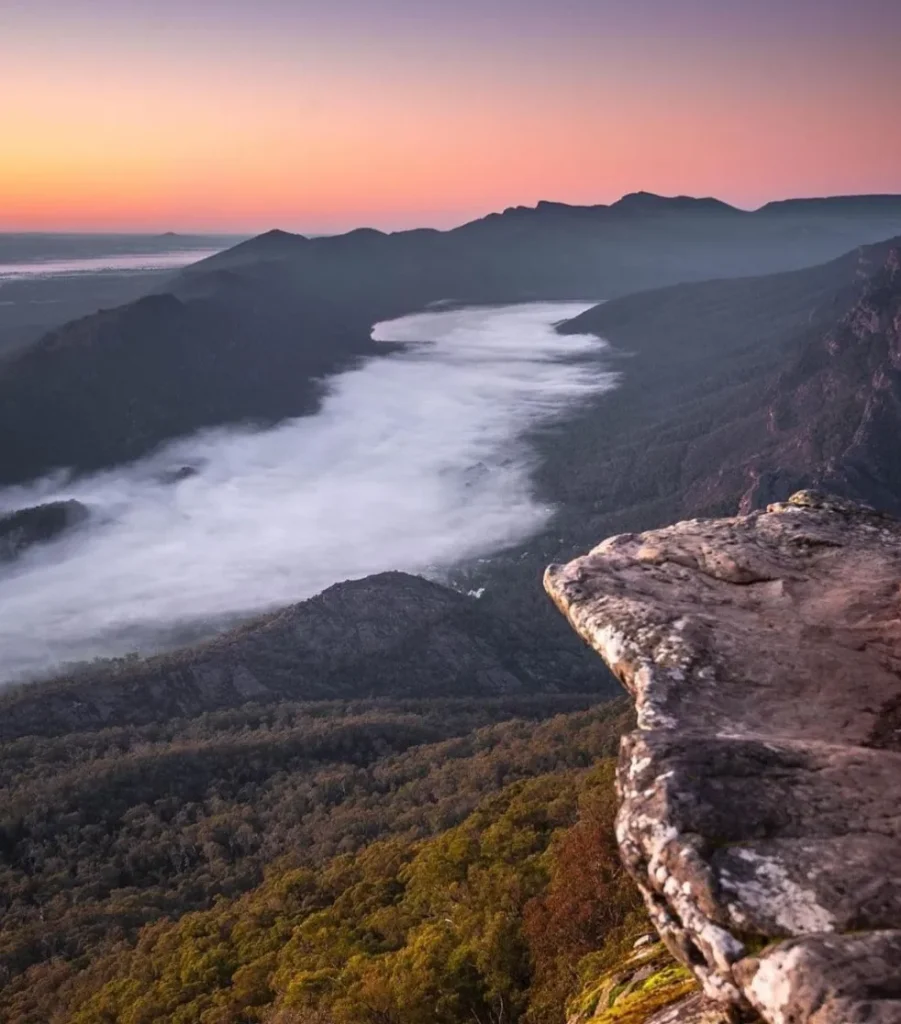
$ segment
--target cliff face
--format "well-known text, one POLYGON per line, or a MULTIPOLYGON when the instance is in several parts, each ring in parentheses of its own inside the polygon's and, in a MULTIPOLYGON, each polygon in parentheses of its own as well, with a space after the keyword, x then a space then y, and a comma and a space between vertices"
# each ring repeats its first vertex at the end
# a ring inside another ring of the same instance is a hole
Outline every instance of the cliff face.
POLYGON ((582 559, 547 569, 546 589, 580 635, 599 653, 636 700, 639 729, 623 740, 618 776, 621 805, 616 834, 625 863, 639 886, 655 925, 674 954, 696 974, 708 996, 777 1024, 901 1021, 901 811, 898 798, 901 775, 901 524, 859 505, 802 491, 785 502, 737 519, 687 521, 662 530, 612 537, 582 559))
POLYGON ((893 453, 901 422, 901 238, 852 252, 829 264, 787 274, 685 285, 608 302, 566 323, 563 331, 595 333, 610 342, 608 358, 618 360, 625 374, 619 388, 582 412, 547 470, 551 493, 580 510, 582 522, 597 531, 616 532, 622 527, 597 520, 614 517, 646 527, 696 514, 715 515, 761 508, 802 488, 815 487, 900 512, 901 472, 893 453))
POLYGON ((901 479, 895 446, 901 417, 901 246, 897 242, 886 247, 861 251, 859 262, 860 291, 853 305, 828 332, 810 341, 768 389, 758 417, 759 441, 743 468, 748 486, 743 496, 741 512, 784 498, 791 487, 812 477, 817 486, 897 510, 901 479))

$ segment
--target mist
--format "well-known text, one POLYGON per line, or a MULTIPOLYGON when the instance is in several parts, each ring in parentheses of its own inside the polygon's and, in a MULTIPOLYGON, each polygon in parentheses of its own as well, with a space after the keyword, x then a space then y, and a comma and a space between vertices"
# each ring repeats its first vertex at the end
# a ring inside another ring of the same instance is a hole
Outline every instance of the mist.
POLYGON ((558 302, 489 308, 438 309, 375 325, 374 340, 410 343, 405 348, 333 377, 319 413, 265 430, 215 430, 181 440, 140 463, 69 483, 56 478, 0 492, 0 510, 73 497, 91 508, 90 523, 54 543, 33 549, 0 571, 0 682, 34 678, 72 662, 170 646, 185 627, 220 624, 312 596, 335 582, 394 568, 438 577, 457 561, 494 552, 541 529, 554 510, 535 499, 529 476, 533 458, 525 437, 530 428, 615 385, 615 375, 604 368, 603 343, 593 336, 559 336, 552 327, 594 305, 589 302, 558 302))
POLYGON ((0 262, 0 282, 36 278, 46 278, 104 273, 117 274, 172 270, 200 261, 219 252, 220 248, 204 248, 144 253, 106 253, 95 256, 81 256, 33 261, 0 262))

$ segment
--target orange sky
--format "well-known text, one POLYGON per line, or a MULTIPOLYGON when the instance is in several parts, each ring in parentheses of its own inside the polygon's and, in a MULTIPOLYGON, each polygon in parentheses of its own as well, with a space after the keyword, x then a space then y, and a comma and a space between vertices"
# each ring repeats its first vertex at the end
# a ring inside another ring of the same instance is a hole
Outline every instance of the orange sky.
MULTIPOLYGON (((688 4, 707 30, 661 23, 661 0, 634 0, 629 23, 611 17, 625 5, 568 0, 574 17, 547 22, 541 3, 525 0, 494 21, 479 21, 474 6, 469 28, 439 18, 411 23, 403 0, 384 3, 383 22, 346 19, 357 0, 341 0, 345 21, 332 24, 308 4, 261 0, 252 8, 235 0, 205 6, 213 17, 180 22, 159 16, 170 2, 108 6, 105 0, 85 4, 81 19, 57 0, 0 19, 0 230, 259 230, 276 225, 304 231, 333 231, 365 223, 383 227, 454 223, 496 208, 548 198, 574 202, 603 202, 640 188, 666 193, 714 194, 747 207, 788 195, 901 191, 899 38, 887 32, 843 32, 839 0, 819 8, 836 14, 831 30, 811 33, 809 25, 772 21, 773 31, 751 33, 740 17, 710 22, 711 7, 702 0, 688 4)), ((894 6, 866 0, 894 33, 894 6)))

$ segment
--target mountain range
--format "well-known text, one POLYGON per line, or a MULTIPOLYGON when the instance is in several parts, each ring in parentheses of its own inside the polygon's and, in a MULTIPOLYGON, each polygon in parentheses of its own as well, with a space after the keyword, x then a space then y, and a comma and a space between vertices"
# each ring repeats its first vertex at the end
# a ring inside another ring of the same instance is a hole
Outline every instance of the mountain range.
MULTIPOLYGON (((566 561, 600 535, 656 527, 673 519, 757 508, 807 486, 823 487, 895 512, 901 511, 901 482, 893 452, 899 423, 900 239, 858 247, 824 263, 768 274, 675 284, 610 299, 558 327, 562 333, 594 334, 608 343, 602 358, 620 377, 616 389, 570 411, 529 438, 537 454, 532 478, 539 496, 557 510, 546 530, 487 559, 462 564, 451 576, 457 588, 483 594, 473 618, 495 616, 512 631, 500 646, 527 652, 554 689, 591 691, 604 674, 559 624, 535 585, 546 563, 566 561)), ((314 409, 325 377, 348 362, 392 347, 370 341, 372 319, 401 311, 468 280, 465 296, 523 298, 528 267, 547 267, 546 289, 555 293, 552 235, 574 248, 580 237, 614 260, 606 235, 582 231, 587 223, 626 223, 646 272, 662 277, 699 274, 698 252, 711 259, 710 241, 697 242, 704 224, 765 223, 779 235, 798 235, 797 218, 810 218, 833 246, 837 222, 871 233, 893 230, 899 202, 890 197, 791 201, 748 214, 712 200, 665 199, 638 193, 610 207, 578 208, 544 202, 534 209, 512 209, 447 233, 424 231, 385 235, 368 230, 317 240, 271 231, 175 275, 170 291, 75 322, 0 365, 0 419, 10 440, 1 450, 11 482, 61 464, 79 470, 114 464, 209 420, 232 419, 239 409, 267 421, 314 409), (503 279, 474 272, 459 252, 500 265, 515 225, 529 225, 516 262, 503 279), (664 265, 659 248, 635 240, 646 230, 658 240, 674 223, 688 250, 685 264, 664 265), (458 247, 442 285, 439 264, 412 260, 430 247, 434 253, 458 247)), ((236 683, 196 684, 223 674, 207 664, 242 664, 250 635, 263 637, 256 650, 289 650, 288 659, 241 668, 258 697, 267 695, 273 677, 293 679, 272 692, 296 699, 376 692, 353 667, 349 691, 328 671, 311 671, 287 634, 264 618, 232 640, 215 641, 202 652, 119 666, 117 681, 103 686, 135 694, 149 687, 169 707, 168 688, 181 687, 193 713, 249 698, 236 683)), ((604 278, 601 264, 565 279, 574 292, 604 278)), ((398 603, 411 609, 421 602, 398 584, 398 603)), ((69 701, 87 707, 81 674, 69 701)), ((785 262, 787 253, 771 249, 765 262, 785 262)), ((449 607, 472 601, 447 591, 449 607)), ((401 615, 406 636, 422 628, 401 615)), ((729 235, 728 250, 738 259, 738 236, 729 235)), ((106 697, 99 703, 113 707, 130 699, 106 697)), ((391 593, 400 575, 378 584, 391 593)), ((382 663, 365 678, 386 677, 382 663)), ((42 699, 34 692, 24 702, 36 708, 42 699)), ((467 640, 479 649, 478 629, 467 640)))
POLYGON ((574 207, 553 203, 508 209, 447 232, 424 229, 389 234, 365 228, 339 236, 309 238, 274 230, 185 269, 154 294, 66 325, 0 360, 0 485, 21 482, 60 467, 94 470, 137 458, 167 440, 205 427, 238 422, 269 423, 315 411, 322 392, 321 379, 362 358, 387 351, 370 340, 371 325, 446 300, 462 303, 497 303, 559 298, 604 298, 686 281, 796 269, 836 257, 854 246, 901 234, 901 197, 880 196, 788 201, 747 213, 711 199, 667 198, 637 192, 610 206, 574 207))

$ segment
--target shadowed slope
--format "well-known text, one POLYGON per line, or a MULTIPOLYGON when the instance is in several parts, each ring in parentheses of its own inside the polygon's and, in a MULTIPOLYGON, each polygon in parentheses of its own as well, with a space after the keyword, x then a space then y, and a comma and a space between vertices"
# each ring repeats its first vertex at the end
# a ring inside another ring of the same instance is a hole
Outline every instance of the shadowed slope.
POLYGON ((90 666, 69 677, 15 688, 0 696, 0 741, 27 734, 55 735, 112 726, 139 725, 259 701, 378 697, 480 696, 587 689, 606 684, 563 640, 558 648, 482 608, 476 600, 416 576, 391 572, 333 586, 317 597, 262 617, 202 645, 143 660, 129 658, 90 666))

